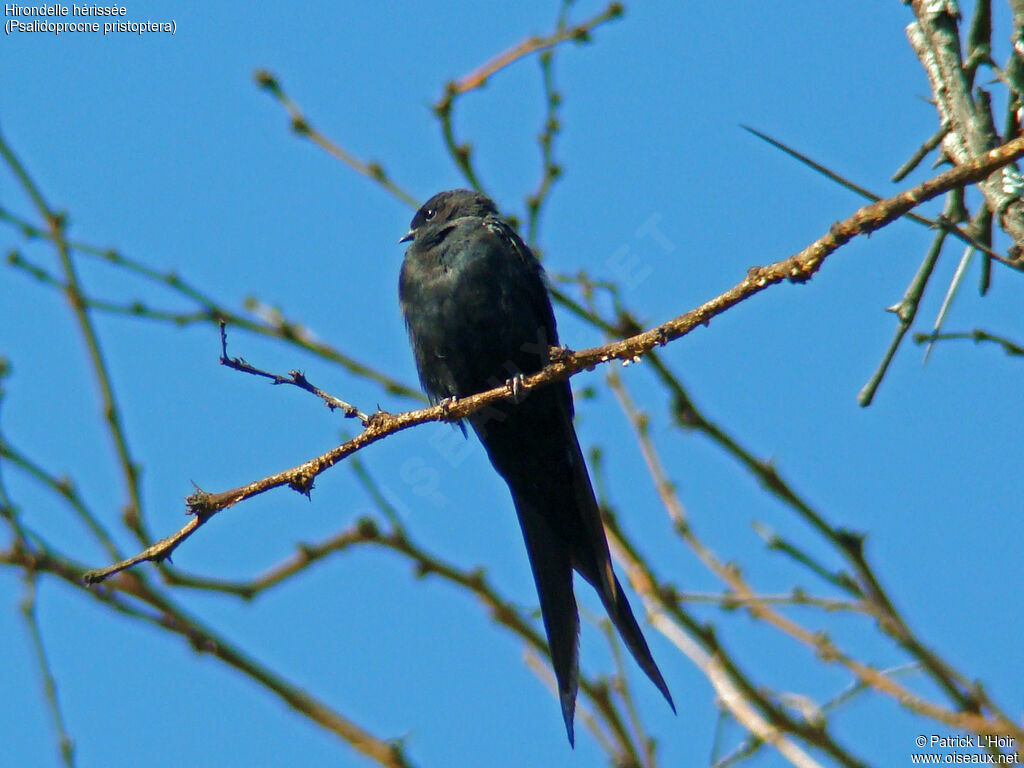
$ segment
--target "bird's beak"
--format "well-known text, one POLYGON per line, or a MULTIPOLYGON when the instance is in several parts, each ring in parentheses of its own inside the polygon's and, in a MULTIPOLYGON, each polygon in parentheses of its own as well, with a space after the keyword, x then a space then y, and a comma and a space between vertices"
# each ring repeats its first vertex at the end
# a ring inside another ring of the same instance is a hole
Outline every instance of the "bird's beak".
POLYGON ((399 242, 401 243, 410 241, 414 239, 415 234, 413 230, 409 230, 404 236, 400 238, 399 242))

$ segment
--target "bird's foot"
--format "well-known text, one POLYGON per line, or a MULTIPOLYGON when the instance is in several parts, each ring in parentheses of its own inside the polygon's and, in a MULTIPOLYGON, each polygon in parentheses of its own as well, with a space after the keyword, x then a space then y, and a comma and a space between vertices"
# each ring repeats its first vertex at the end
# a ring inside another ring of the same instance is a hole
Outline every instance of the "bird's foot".
POLYGON ((524 375, 521 373, 517 373, 506 382, 506 386, 512 397, 513 402, 517 404, 521 402, 525 397, 527 392, 524 386, 524 375))
POLYGON ((441 408, 442 416, 445 420, 449 420, 451 407, 457 399, 455 396, 449 396, 438 401, 437 405, 441 408))
POLYGON ((571 348, 565 345, 551 346, 548 351, 548 359, 550 363, 563 362, 571 358, 576 353, 571 348))

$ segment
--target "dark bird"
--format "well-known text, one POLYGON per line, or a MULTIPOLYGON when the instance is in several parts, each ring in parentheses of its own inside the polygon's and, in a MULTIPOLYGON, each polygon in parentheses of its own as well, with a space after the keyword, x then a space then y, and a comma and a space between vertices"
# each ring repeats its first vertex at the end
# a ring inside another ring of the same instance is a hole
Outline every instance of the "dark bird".
MULTIPOLYGON (((475 394, 538 371, 549 362, 549 347, 558 345, 557 330, 543 270, 535 256, 486 196, 469 190, 454 190, 437 193, 418 210, 401 242, 410 242, 400 274, 399 297, 422 385, 433 403, 475 394)), ((573 590, 573 568, 596 589, 608 614, 635 660, 675 710, 673 701, 614 572, 597 502, 573 425, 573 400, 568 381, 560 381, 486 408, 467 417, 494 466, 509 486, 529 555, 570 745, 574 742, 573 720, 578 683, 578 612, 573 590)))

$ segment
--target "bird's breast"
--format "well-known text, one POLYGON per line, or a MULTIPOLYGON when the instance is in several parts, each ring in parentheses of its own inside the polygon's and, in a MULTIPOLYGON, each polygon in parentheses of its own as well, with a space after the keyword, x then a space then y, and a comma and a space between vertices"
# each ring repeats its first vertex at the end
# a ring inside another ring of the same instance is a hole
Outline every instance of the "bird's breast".
POLYGON ((498 385, 517 374, 537 371, 546 361, 548 343, 542 322, 532 310, 526 292, 532 287, 503 259, 484 252, 468 257, 464 252, 457 261, 436 260, 432 263, 412 265, 407 260, 402 279, 402 305, 424 383, 443 380, 447 392, 433 392, 437 396, 464 396, 498 385))

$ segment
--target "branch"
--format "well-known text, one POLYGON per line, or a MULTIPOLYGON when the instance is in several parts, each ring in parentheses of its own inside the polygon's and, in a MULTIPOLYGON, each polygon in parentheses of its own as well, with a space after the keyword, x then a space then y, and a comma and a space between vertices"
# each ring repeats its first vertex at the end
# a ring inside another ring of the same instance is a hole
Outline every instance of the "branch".
MULTIPOLYGON (((258 317, 258 321, 227 308, 225 304, 208 295, 173 271, 161 272, 112 248, 100 248, 78 240, 65 240, 71 249, 127 270, 153 283, 165 287, 197 304, 200 309, 187 314, 152 309, 140 301, 133 301, 125 306, 94 299, 81 292, 82 303, 86 306, 105 313, 128 315, 172 323, 179 326, 201 323, 217 324, 221 320, 259 335, 287 342, 339 365, 354 374, 378 383, 388 392, 422 401, 426 400, 421 392, 362 363, 320 340, 306 327, 283 316, 280 310, 266 306, 252 298, 246 300, 245 309, 258 317)), ((28 273, 46 285, 66 291, 65 283, 41 267, 28 261, 22 254, 12 250, 7 257, 9 264, 28 273)), ((26 238, 41 238, 53 240, 52 234, 0 207, 0 221, 5 221, 18 228, 26 238)))
POLYGON ((949 127, 944 125, 937 132, 927 139, 922 144, 911 156, 894 174, 891 178, 892 182, 900 182, 915 169, 926 156, 939 146, 949 131, 949 127))
POLYGON ((788 593, 774 594, 756 594, 741 596, 730 590, 721 593, 693 592, 677 592, 675 597, 681 604, 690 603, 704 603, 717 605, 724 610, 733 610, 752 603, 767 605, 797 605, 818 607, 827 612, 842 611, 864 613, 867 609, 860 603, 848 600, 821 597, 808 594, 798 586, 788 593))
MULTIPOLYGON (((770 461, 760 461, 700 412, 675 376, 653 352, 650 359, 656 373, 669 390, 673 399, 673 413, 680 427, 698 429, 732 455, 757 477, 763 486, 778 498, 790 506, 844 556, 854 568, 859 580, 855 580, 845 572, 833 574, 807 561, 777 538, 769 543, 772 548, 781 550, 810 566, 816 573, 859 599, 868 595, 872 611, 881 613, 880 628, 892 637, 921 662, 943 687, 952 692, 958 685, 970 687, 943 662, 914 638, 886 595, 864 558, 860 539, 849 532, 833 526, 793 490, 770 461)), ((626 314, 613 325, 590 313, 584 315, 594 323, 612 332, 636 326, 635 321, 626 314)), ((980 703, 1005 721, 1005 716, 995 707, 980 688, 973 688, 968 695, 969 699, 980 703)), ((954 695, 959 702, 965 694, 957 690, 954 695)), ((580 312, 589 313, 581 307, 580 312)))
POLYGON ((939 230, 934 237, 932 244, 907 288, 901 300, 886 309, 896 315, 898 323, 894 336, 877 368, 857 396, 858 404, 864 408, 872 404, 875 395, 903 339, 913 323, 926 287, 945 242, 947 233, 939 230))
MULTIPOLYGON (((957 164, 969 163, 983 154, 994 141, 995 131, 985 107, 975 102, 971 94, 971 86, 961 60, 959 35, 951 4, 912 0, 911 4, 917 20, 907 27, 906 34, 928 77, 942 125, 948 125, 951 129, 942 141, 943 150, 957 164)), ((1024 204, 1020 197, 1022 185, 1021 173, 1015 168, 1007 167, 999 174, 978 184, 989 209, 998 215, 1000 224, 1013 240, 1012 255, 1019 256, 1024 245, 1024 204)))
MULTIPOLYGON (((63 498, 68 505, 86 526, 97 542, 114 559, 119 559, 123 556, 110 534, 92 511, 88 507, 71 478, 67 477, 56 477, 8 443, 3 433, 0 431, 0 458, 19 468, 42 485, 63 498)), ((1 495, 7 495, 4 490, 1 495)))
POLYGON ((364 426, 368 424, 370 418, 360 411, 356 407, 329 394, 311 384, 302 372, 295 370, 290 371, 287 377, 262 370, 251 365, 241 358, 229 358, 227 352, 227 346, 226 323, 221 319, 220 326, 221 345, 222 351, 220 363, 225 366, 238 371, 270 379, 274 385, 290 384, 318 396, 332 411, 338 409, 342 410, 346 418, 358 418, 364 426))
MULTIPOLYGON (((620 17, 623 13, 622 4, 613 1, 604 11, 585 22, 570 28, 566 27, 563 12, 553 33, 543 37, 537 36, 529 37, 486 63, 461 79, 447 83, 444 93, 433 109, 441 124, 442 134, 448 152, 470 186, 477 191, 483 191, 483 186, 473 166, 471 159, 472 147, 466 143, 461 143, 455 138, 453 120, 454 103, 459 96, 483 86, 492 75, 530 54, 548 50, 565 41, 588 42, 593 29, 606 22, 620 17)), ((545 156, 546 174, 550 171, 545 156)), ((549 83, 546 76, 545 80, 546 90, 549 83)), ((551 106, 549 89, 549 107, 551 106)))
POLYGON ((804 283, 814 276, 827 257, 856 236, 868 234, 892 222, 920 204, 951 189, 975 183, 1024 154, 1024 137, 992 150, 971 163, 950 170, 893 197, 862 207, 846 220, 833 224, 829 232, 795 255, 764 267, 752 267, 744 280, 717 297, 692 310, 651 329, 616 342, 578 352, 561 349, 544 369, 517 382, 516 389, 508 384, 474 395, 418 410, 395 414, 379 411, 371 416, 362 433, 337 447, 298 466, 227 491, 210 494, 200 489, 185 500, 193 519, 179 531, 133 557, 86 574, 87 583, 96 583, 140 562, 165 560, 175 548, 218 512, 248 498, 285 485, 308 494, 316 476, 353 453, 389 435, 429 421, 450 421, 462 419, 490 404, 509 399, 516 394, 569 377, 615 359, 631 362, 660 346, 684 336, 740 302, 780 282, 804 283))
POLYGON ((483 86, 492 75, 528 55, 546 50, 566 41, 589 42, 591 30, 608 21, 620 18, 624 12, 623 6, 617 2, 611 2, 604 11, 585 22, 567 29, 561 23, 555 33, 547 36, 532 36, 503 52, 472 72, 460 79, 449 84, 447 98, 460 95, 483 86))
MULTIPOLYGON (((401 742, 378 738, 299 687, 252 658, 244 651, 188 613, 169 598, 132 574, 127 574, 106 587, 86 591, 96 599, 119 611, 176 634, 188 641, 196 652, 210 654, 274 693, 286 704, 311 721, 339 737, 357 751, 386 768, 414 768, 401 742), (136 601, 140 601, 152 610, 142 610, 136 601)), ((81 589, 84 581, 84 568, 70 558, 51 551, 29 551, 19 548, 0 550, 0 563, 16 567, 26 571, 51 573, 71 585, 81 589)))
POLYGON ((931 343, 942 340, 971 340, 976 343, 989 342, 1002 346, 1006 354, 1013 356, 1024 356, 1024 347, 1005 338, 991 334, 981 329, 976 329, 970 332, 950 333, 919 333, 914 335, 914 341, 918 344, 931 343))
MULTIPOLYGON (((626 564, 631 583, 644 599, 652 618, 651 622, 703 669, 698 656, 690 648, 694 643, 679 627, 684 628, 717 656, 719 667, 711 671, 726 672, 748 703, 754 703, 776 728, 791 732, 828 751, 847 765, 861 764, 828 736, 823 725, 795 720, 757 689, 721 648, 711 628, 696 623, 684 610, 670 589, 662 585, 611 518, 605 520, 606 533, 617 557, 626 564)), ((952 711, 917 696, 879 670, 858 660, 844 652, 823 632, 813 632, 764 603, 751 599, 746 604, 748 613, 813 649, 823 661, 842 664, 863 684, 887 694, 909 710, 954 727, 979 733, 1010 736, 1019 742, 1024 736, 1024 731, 989 704, 994 716, 987 718, 974 711, 952 711)), ((687 521, 680 501, 647 434, 645 422, 616 378, 611 384, 640 444, 642 454, 656 488, 680 536, 706 567, 724 582, 741 598, 754 598, 754 593, 737 567, 723 562, 698 538, 687 521)), ((878 622, 886 633, 897 636, 888 624, 898 623, 909 634, 875 581, 866 564, 861 560, 862 569, 868 573, 869 598, 888 612, 878 622)), ((940 685, 949 678, 945 665, 913 638, 914 647, 899 637, 900 644, 919 659, 926 669, 931 663, 940 666, 947 677, 935 676, 940 685)), ((739 720, 740 714, 730 706, 739 720)))
MULTIPOLYGON (((978 239, 976 232, 966 231, 958 226, 951 212, 946 210, 941 217, 930 219, 915 213, 904 214, 906 219, 930 228, 945 231, 1003 264, 1019 271, 1024 271, 1024 260, 1020 257, 1008 258, 995 251, 987 244, 978 239)), ((744 129, 845 188, 865 198, 876 202, 882 199, 879 195, 849 180, 800 152, 777 140, 750 127, 743 125, 744 129)))
MULTIPOLYGON (((563 98, 554 83, 553 63, 554 49, 549 49, 540 54, 539 58, 542 77, 546 111, 543 128, 538 138, 541 155, 542 172, 536 191, 526 197, 527 218, 526 241, 534 244, 538 241, 540 212, 555 181, 561 176, 562 168, 554 159, 553 147, 555 139, 561 128, 558 113, 563 98)), ((567 22, 567 16, 573 0, 563 0, 555 32, 564 32, 567 22)))
POLYGON ((278 80, 273 74, 265 70, 259 70, 253 75, 259 87, 269 92, 285 107, 292 119, 291 127, 295 133, 306 138, 360 174, 378 183, 398 199, 413 207, 418 205, 415 198, 391 180, 382 166, 375 162, 363 162, 332 141, 313 127, 297 106, 282 89, 278 80))
POLYGON ((37 603, 36 576, 35 571, 25 570, 25 595, 21 603, 21 610, 27 626, 30 642, 34 651, 42 680, 44 696, 56 731, 58 747, 62 760, 66 768, 75 768, 75 747, 73 739, 69 735, 57 694, 57 685, 48 656, 46 652, 36 610, 37 603))
POLYGON ((83 299, 77 268, 71 257, 71 250, 65 237, 66 219, 49 206, 40 190, 4 138, 0 134, 0 154, 33 202, 41 218, 45 221, 48 237, 55 245, 64 278, 64 293, 82 334, 100 393, 104 418, 119 461, 128 499, 123 514, 125 524, 143 545, 150 540, 143 519, 138 467, 129 449, 126 432, 110 374, 90 312, 83 299))

